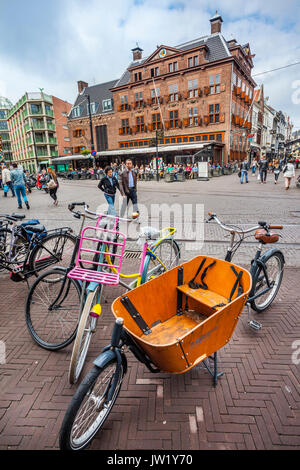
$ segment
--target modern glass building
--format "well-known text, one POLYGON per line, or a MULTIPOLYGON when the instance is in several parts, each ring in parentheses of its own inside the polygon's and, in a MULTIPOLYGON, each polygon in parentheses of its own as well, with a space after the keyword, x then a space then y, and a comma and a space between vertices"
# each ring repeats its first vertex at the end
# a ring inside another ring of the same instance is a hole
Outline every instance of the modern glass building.
POLYGON ((54 117, 53 102, 52 97, 42 92, 34 92, 32 93, 27 93, 8 111, 8 125, 10 133, 13 160, 31 172, 35 172, 40 165, 47 165, 51 163, 51 157, 58 156, 57 146, 56 129, 54 117))
POLYGON ((7 98, 0 96, 0 134, 2 146, 2 150, 0 152, 0 161, 8 162, 12 161, 12 154, 11 147, 10 136, 7 119, 8 119, 8 111, 12 108, 13 104, 7 98))

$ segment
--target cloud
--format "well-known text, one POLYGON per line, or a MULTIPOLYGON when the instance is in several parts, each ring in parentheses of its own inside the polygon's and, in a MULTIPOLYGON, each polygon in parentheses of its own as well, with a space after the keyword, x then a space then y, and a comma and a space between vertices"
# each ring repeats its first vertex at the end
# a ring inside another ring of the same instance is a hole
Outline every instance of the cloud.
MULTIPOLYGON (((54 0, 47 2, 13 0, 3 3, 0 20, 0 28, 2 32, 2 47, 0 53, 0 93, 15 101, 26 91, 34 91, 42 87, 49 93, 74 103, 77 92, 77 79, 93 84, 119 78, 132 59, 131 49, 138 43, 144 50, 144 56, 150 55, 159 44, 175 46, 180 43, 208 34, 210 30, 209 18, 218 10, 224 20, 222 31, 226 39, 236 38, 241 45, 249 42, 252 52, 256 54, 253 74, 295 62, 300 61, 300 27, 297 21, 300 16, 300 2, 296 0, 286 0, 282 2, 252 0, 242 3, 238 0, 216 1, 200 0, 115 0, 109 3, 105 0, 54 0), (16 31, 14 35, 11 31, 12 18, 16 31)), ((288 113, 300 129, 300 107, 292 99, 294 82, 299 79, 300 65, 283 70, 256 77, 257 84, 265 83, 265 94, 269 96, 271 105, 288 113)))

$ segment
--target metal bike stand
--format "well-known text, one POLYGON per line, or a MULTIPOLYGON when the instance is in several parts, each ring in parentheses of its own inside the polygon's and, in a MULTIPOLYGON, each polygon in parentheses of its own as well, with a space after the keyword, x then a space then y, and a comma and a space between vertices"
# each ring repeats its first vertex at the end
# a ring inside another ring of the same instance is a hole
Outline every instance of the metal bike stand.
POLYGON ((221 372, 218 372, 218 367, 217 352, 216 352, 212 355, 214 356, 210 356, 206 359, 202 361, 202 362, 210 374, 213 378, 213 383, 214 387, 216 387, 218 379, 218 377, 222 376, 225 373, 221 372), (207 359, 212 359, 213 361, 213 368, 211 368, 207 362, 207 359))

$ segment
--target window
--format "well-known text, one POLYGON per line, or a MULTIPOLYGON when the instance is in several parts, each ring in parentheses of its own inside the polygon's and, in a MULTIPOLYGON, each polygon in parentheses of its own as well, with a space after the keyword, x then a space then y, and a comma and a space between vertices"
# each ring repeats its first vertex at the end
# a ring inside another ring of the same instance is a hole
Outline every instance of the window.
POLYGON ((237 86, 240 87, 241 87, 241 78, 237 77, 237 86))
POLYGON ((198 125, 198 107, 193 107, 195 108, 189 108, 189 126, 194 126, 198 125))
POLYGON ((126 104, 128 103, 128 99, 127 95, 122 95, 120 98, 121 105, 126 104))
POLYGON ((65 142, 66 141, 70 141, 70 138, 68 137, 64 137, 65 142))
POLYGON ((209 140, 215 140, 215 136, 216 135, 213 134, 209 135, 209 140))
POLYGON ((195 66, 199 65, 199 57, 197 56, 192 57, 188 58, 188 66, 189 68, 195 66))
POLYGON ((139 92, 135 93, 135 103, 136 107, 141 107, 143 103, 143 94, 142 92, 139 92))
POLYGON ((188 96, 189 98, 193 97, 197 97, 198 95, 198 79, 193 79, 195 80, 189 80, 188 83, 188 96))
POLYGON ((157 67, 153 68, 151 68, 150 71, 151 77, 154 77, 159 75, 159 68, 157 67))
POLYGON ((159 94, 159 88, 155 88, 157 89, 151 89, 151 96, 152 104, 154 104, 158 102, 159 94))
POLYGON ((64 153, 69 153, 72 151, 68 148, 64 148, 64 153))
POLYGON ((6 117, 6 110, 0 110, 0 119, 5 119, 6 117))
POLYGON ((212 75, 211 74, 209 83, 210 85, 210 94, 220 93, 220 74, 215 74, 217 75, 212 75))
POLYGON ((123 134, 129 134, 130 129, 129 126, 129 120, 128 118, 126 119, 122 119, 121 124, 122 124, 121 128, 122 127, 123 134))
POLYGON ((174 110, 169 112, 170 122, 170 128, 178 128, 178 110, 174 110))
POLYGON ((73 137, 77 138, 85 135, 85 131, 81 129, 75 129, 77 130, 73 130, 73 137))
POLYGON ((212 104, 210 105, 209 106, 209 111, 210 123, 218 123, 219 121, 219 116, 220 108, 219 104, 212 104))
POLYGON ((168 69, 169 73, 176 72, 178 69, 178 63, 176 62, 172 62, 174 63, 169 63, 168 65, 168 69))
POLYGON ((142 80, 142 72, 136 72, 134 75, 134 80, 135 82, 138 81, 142 80))
POLYGON ((72 116, 75 117, 80 117, 82 111, 82 107, 81 106, 77 106, 73 108, 72 112, 72 116))
POLYGON ((104 112, 107 111, 111 111, 112 109, 112 101, 111 99, 107 99, 102 101, 102 108, 104 112))
POLYGON ((152 129, 155 131, 161 129, 161 118, 160 113, 155 113, 157 114, 152 114, 152 129))
POLYGON ((61 115, 65 117, 69 116, 68 115, 66 112, 62 112, 61 115))
POLYGON ((177 101, 178 99, 178 85, 176 84, 172 84, 174 85, 169 85, 169 97, 170 101, 177 101))
POLYGON ((233 72, 232 75, 232 82, 235 86, 237 82, 237 76, 235 72, 233 72))
POLYGON ((8 128, 8 126, 7 121, 0 121, 0 129, 4 129, 7 130, 8 128))
POLYGON ((136 121, 137 132, 144 132, 144 116, 137 116, 136 121))

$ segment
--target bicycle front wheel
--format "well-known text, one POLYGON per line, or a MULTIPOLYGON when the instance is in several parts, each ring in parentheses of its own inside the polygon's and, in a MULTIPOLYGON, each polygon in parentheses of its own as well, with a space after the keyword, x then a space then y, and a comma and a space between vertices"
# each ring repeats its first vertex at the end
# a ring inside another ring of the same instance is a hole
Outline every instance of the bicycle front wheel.
POLYGON ((26 319, 26 324, 31 335, 35 342, 40 346, 48 350, 58 350, 63 348, 70 344, 74 339, 76 334, 80 312, 80 302, 81 288, 79 283, 75 280, 68 278, 66 270, 62 268, 57 267, 44 273, 34 282, 29 291, 26 303, 25 315, 26 319))
POLYGON ((145 283, 152 278, 156 277, 162 273, 173 268, 178 265, 179 260, 180 256, 180 250, 177 243, 171 239, 164 239, 155 246, 152 250, 155 256, 148 254, 145 259, 145 262, 142 275, 141 283, 145 283))
POLYGON ((73 347, 69 370, 69 382, 72 384, 76 383, 80 375, 83 368, 88 350, 92 335, 95 330, 97 322, 97 318, 90 315, 91 310, 96 304, 100 304, 103 290, 103 285, 99 284, 94 291, 90 291, 87 296, 80 319, 73 347))
POLYGON ((258 295, 256 298, 250 302, 251 307, 257 312, 261 312, 267 309, 271 304, 274 300, 279 290, 282 281, 284 264, 284 259, 282 253, 278 251, 270 255, 265 261, 265 267, 267 274, 270 286, 269 290, 268 287, 267 278, 261 266, 256 271, 253 276, 253 286, 251 291, 250 296, 258 295), (264 294, 263 292, 267 289, 268 289, 264 294), (257 295, 261 293, 263 294, 257 295))
POLYGON ((124 374, 123 366, 117 367, 116 359, 114 359, 102 368, 94 366, 81 383, 73 397, 65 415, 60 432, 60 436, 59 441, 61 450, 82 450, 88 445, 96 434, 101 428, 105 422, 116 400, 120 390, 124 374), (110 393, 111 399, 107 401, 110 393))
POLYGON ((37 277, 39 272, 55 264, 67 267, 70 263, 75 248, 76 238, 69 233, 60 233, 58 232, 47 236, 38 244, 32 250, 29 262, 30 271, 34 272, 37 277))

